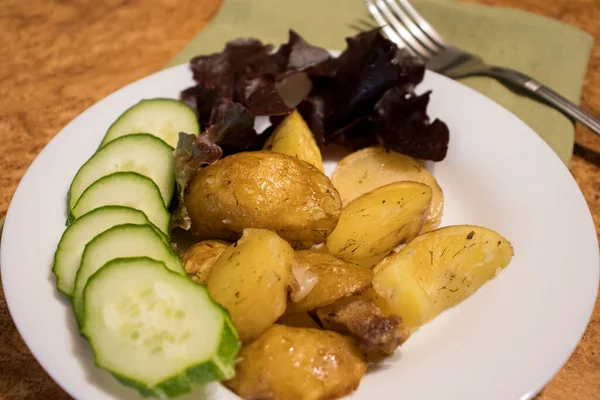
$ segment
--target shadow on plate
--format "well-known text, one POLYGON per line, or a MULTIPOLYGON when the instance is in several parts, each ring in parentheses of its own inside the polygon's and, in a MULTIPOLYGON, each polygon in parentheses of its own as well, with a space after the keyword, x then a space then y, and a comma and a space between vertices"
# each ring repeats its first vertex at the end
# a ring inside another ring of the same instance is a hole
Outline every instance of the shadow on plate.
POLYGON ((395 351, 393 355, 387 357, 379 355, 368 355, 369 362, 366 373, 366 375, 372 374, 384 370, 391 368, 397 363, 398 363, 402 356, 402 346, 395 351))

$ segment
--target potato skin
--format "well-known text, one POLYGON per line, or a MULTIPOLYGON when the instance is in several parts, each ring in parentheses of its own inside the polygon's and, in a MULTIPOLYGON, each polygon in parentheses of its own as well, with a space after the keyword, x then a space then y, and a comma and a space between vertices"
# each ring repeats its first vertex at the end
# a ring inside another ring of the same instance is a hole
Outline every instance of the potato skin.
MULTIPOLYGON (((358 294, 370 287, 373 274, 371 270, 339 259, 329 254, 307 250, 295 251, 294 264, 293 268, 306 268, 312 273, 316 275, 318 279, 316 284, 306 297, 298 302, 289 302, 287 312, 292 313, 312 310, 333 303, 339 299, 358 294)), ((292 278, 292 293, 294 289, 292 278)))
POLYGON ((246 229, 242 238, 235 244, 227 248, 221 255, 213 267, 208 278, 207 287, 212 298, 227 309, 242 341, 247 342, 257 337, 268 328, 285 312, 290 275, 290 269, 293 258, 293 250, 288 243, 271 231, 260 229, 246 229))
POLYGON ((285 154, 296 157, 311 164, 321 171, 323 171, 322 156, 312 133, 303 118, 297 110, 293 110, 276 128, 264 145, 263 149, 285 154))
POLYGON ((244 228, 259 228, 272 230, 295 247, 307 248, 316 243, 322 243, 335 227, 341 211, 341 200, 337 191, 326 176, 313 166, 294 157, 269 151, 239 153, 224 158, 201 170, 190 184, 185 200, 192 223, 192 232, 202 239, 208 238, 213 239, 237 240, 244 228))
POLYGON ((446 227, 420 235, 401 250, 383 259, 374 269, 373 287, 376 293, 384 299, 392 313, 400 316, 409 329, 416 328, 427 322, 444 310, 454 306, 468 297, 508 265, 514 253, 511 244, 498 233, 486 228, 468 225, 446 227))
POLYGON ((220 240, 206 240, 192 245, 184 254, 182 258, 186 272, 191 279, 198 283, 205 284, 211 271, 213 266, 220 256, 232 243, 220 240))
POLYGON ((397 245, 410 241, 419 233, 425 221, 431 200, 432 192, 429 186, 415 182, 405 181, 390 184, 378 188, 357 198, 344 207, 335 230, 327 237, 327 248, 335 256, 353 262, 361 260, 377 260, 377 256, 388 254, 397 245))
POLYGON ((344 206, 354 199, 379 187, 398 181, 413 181, 423 183, 431 187, 432 191, 432 199, 426 222, 422 229, 423 233, 438 228, 443 214, 444 198, 442 190, 435 178, 417 159, 398 153, 392 150, 388 151, 382 147, 376 146, 362 149, 352 153, 343 158, 338 164, 332 175, 332 182, 339 192, 344 206))
POLYGON ((338 398, 348 394, 355 390, 358 386, 367 366, 364 356, 351 339, 333 332, 306 328, 296 328, 280 325, 274 325, 256 340, 243 348, 239 354, 241 361, 236 368, 236 376, 224 384, 243 398, 249 400, 283 399, 288 400, 322 400, 338 398))

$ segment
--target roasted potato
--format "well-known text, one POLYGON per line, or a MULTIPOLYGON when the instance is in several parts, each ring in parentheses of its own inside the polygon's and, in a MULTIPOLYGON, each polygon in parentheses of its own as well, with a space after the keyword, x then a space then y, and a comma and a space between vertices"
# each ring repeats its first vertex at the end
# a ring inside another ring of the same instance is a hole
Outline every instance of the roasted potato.
POLYGON ((385 355, 389 355, 409 337, 409 331, 403 326, 401 318, 395 315, 386 316, 373 300, 362 296, 352 296, 338 300, 334 303, 317 310, 317 315, 324 329, 330 330, 353 337, 361 349, 367 352, 373 352, 385 355))
POLYGON ((296 251, 292 267, 293 273, 290 285, 292 302, 289 303, 287 313, 293 313, 312 310, 332 303, 341 298, 360 293, 371 286, 372 271, 336 258, 329 254, 307 250, 296 251), (297 293, 303 289, 302 279, 314 279, 312 288, 303 297, 295 299, 297 293))
POLYGON ((242 341, 247 342, 257 337, 270 326, 286 311, 287 293, 290 280, 290 269, 294 254, 293 250, 288 243, 270 231, 262 229, 246 229, 241 239, 235 244, 225 250, 214 265, 208 277, 207 288, 212 298, 227 309, 242 341))
POLYGON ((378 294, 373 287, 371 287, 361 293, 360 296, 361 298, 368 299, 374 302, 384 315, 385 316, 395 315, 394 314, 389 302, 382 296, 378 294))
POLYGON ((289 155, 310 163, 321 171, 323 171, 322 156, 312 133, 308 126, 298 111, 294 110, 277 126, 265 144, 262 150, 267 150, 289 155))
POLYGON ((364 356, 351 339, 333 332, 304 328, 296 328, 275 324, 256 340, 243 348, 239 354, 241 361, 236 368, 236 376, 224 384, 243 398, 249 400, 283 399, 288 400, 322 400, 338 398, 348 394, 355 390, 358 386, 367 366, 364 356))
POLYGON ((469 296, 508 265, 513 255, 513 248, 506 239, 494 231, 476 226, 463 225, 443 228, 419 236, 397 253, 393 253, 381 261, 374 269, 373 287, 377 293, 387 301, 393 313, 400 316, 408 327, 417 327, 427 322, 444 310, 457 304, 469 296))
POLYGON ((188 249, 184 254, 182 258, 186 272, 191 279, 198 283, 205 284, 214 264, 220 256, 231 243, 220 240, 207 240, 195 244, 188 249))
POLYGON ((396 245, 412 240, 420 231, 425 220, 431 202, 432 190, 425 184, 405 181, 393 183, 376 189, 357 198, 344 207, 340 216, 337 226, 327 239, 327 248, 334 256, 350 261, 355 261, 368 259, 389 253, 396 245))
POLYGON ((344 206, 354 199, 379 187, 398 181, 413 181, 427 184, 432 190, 432 199, 427 218, 421 232, 426 232, 437 228, 440 224, 443 211, 444 197, 441 189, 433 175, 416 159, 393 151, 387 151, 382 147, 368 147, 352 153, 341 160, 332 174, 332 182, 339 192, 344 206))
POLYGON ((244 228, 260 228, 272 230, 296 247, 308 248, 315 243, 322 243, 336 225, 341 209, 341 201, 338 193, 329 180, 323 173, 311 165, 294 157, 269 151, 239 153, 224 158, 201 170, 191 182, 185 201, 192 223, 192 232, 202 239, 214 239, 237 240, 244 228))

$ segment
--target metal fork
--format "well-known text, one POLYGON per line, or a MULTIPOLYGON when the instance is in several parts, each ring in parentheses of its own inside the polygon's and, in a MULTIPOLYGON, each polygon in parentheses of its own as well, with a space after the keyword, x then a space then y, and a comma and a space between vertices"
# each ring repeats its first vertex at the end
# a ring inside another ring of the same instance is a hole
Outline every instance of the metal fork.
MULTIPOLYGON (((475 55, 448 45, 443 38, 414 8, 407 0, 365 0, 368 10, 383 32, 390 40, 410 53, 422 59, 426 64, 426 68, 454 79, 476 75, 489 76, 523 89, 551 105, 568 116, 578 121, 600 136, 600 120, 540 82, 520 72, 507 68, 487 65, 484 60, 475 55)), ((361 20, 364 24, 375 28, 374 24, 361 20)))

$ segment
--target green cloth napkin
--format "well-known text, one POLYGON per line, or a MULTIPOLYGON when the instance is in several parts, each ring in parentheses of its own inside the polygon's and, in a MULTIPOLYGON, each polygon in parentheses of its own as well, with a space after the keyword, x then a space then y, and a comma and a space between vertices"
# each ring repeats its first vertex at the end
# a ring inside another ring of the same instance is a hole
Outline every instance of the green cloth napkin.
MULTIPOLYGON (((582 85, 593 41, 592 36, 564 23, 518 10, 445 0, 412 0, 412 4, 453 45, 482 56, 488 63, 513 68, 536 78, 574 102, 579 103, 582 85)), ((344 38, 356 33, 350 25, 358 18, 369 19, 366 7, 362 0, 307 0, 297 1, 269 0, 225 0, 218 14, 167 66, 185 63, 195 55, 221 51, 226 41, 239 37, 256 37, 267 43, 279 44, 287 41, 288 31, 292 27, 309 42, 330 49, 345 49, 344 38)), ((493 79, 484 77, 468 77, 460 81, 484 94, 511 111, 538 133, 556 152, 565 164, 569 165, 574 142, 574 124, 559 112, 527 96, 521 95, 493 79)))

